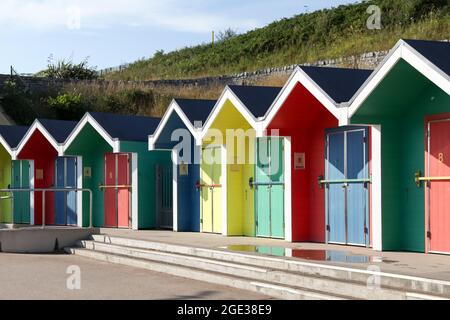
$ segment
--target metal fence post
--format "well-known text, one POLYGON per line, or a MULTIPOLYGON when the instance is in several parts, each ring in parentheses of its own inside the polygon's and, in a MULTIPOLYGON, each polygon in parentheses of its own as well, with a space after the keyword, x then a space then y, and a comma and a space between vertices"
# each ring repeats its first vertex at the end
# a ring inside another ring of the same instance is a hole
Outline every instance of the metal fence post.
POLYGON ((45 227, 45 199, 46 191, 44 190, 42 190, 42 219, 42 229, 46 228, 45 227))

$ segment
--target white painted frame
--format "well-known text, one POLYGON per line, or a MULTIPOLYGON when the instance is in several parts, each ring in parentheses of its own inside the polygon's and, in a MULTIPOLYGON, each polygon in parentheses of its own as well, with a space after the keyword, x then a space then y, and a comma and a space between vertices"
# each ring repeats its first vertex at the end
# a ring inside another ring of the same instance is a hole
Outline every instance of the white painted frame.
POLYGON ((65 141, 62 146, 62 154, 64 154, 71 145, 78 135, 87 124, 90 124, 99 134, 112 148, 114 153, 120 153, 120 143, 119 139, 111 137, 109 133, 101 126, 88 111, 79 122, 70 134, 65 141))
POLYGON ((372 191, 371 223, 372 229, 372 248, 377 251, 383 251, 382 234, 382 171, 381 148, 382 129, 380 125, 371 125, 371 153, 372 159, 371 161, 372 181, 371 185, 372 191))
POLYGON ((177 155, 178 155, 177 151, 174 149, 172 149, 172 202, 173 224, 173 230, 174 232, 178 232, 178 159, 177 155))
POLYGON ((131 153, 131 180, 132 178, 131 185, 132 185, 131 192, 131 224, 132 230, 139 230, 139 210, 138 203, 139 205, 138 192, 138 153, 131 153))
POLYGON ((283 137, 284 141, 284 150, 283 154, 284 162, 284 181, 285 185, 284 194, 284 211, 285 233, 285 240, 292 243, 292 177, 291 154, 291 137, 283 137))
POLYGON ((347 124, 346 113, 342 111, 345 109, 337 103, 313 80, 307 74, 301 67, 297 67, 292 74, 267 112, 262 123, 262 129, 267 131, 267 129, 295 88, 298 83, 303 85, 332 115, 339 120, 339 125, 342 126, 347 124))
POLYGON ((148 139, 149 147, 149 151, 155 150, 155 145, 158 139, 162 133, 168 121, 173 113, 175 113, 179 116, 183 123, 188 129, 196 141, 198 140, 201 128, 195 128, 191 122, 178 104, 174 98, 170 104, 156 130, 153 135, 149 135, 148 139))
POLYGON ((355 94, 349 102, 347 118, 350 119, 357 111, 371 94, 401 59, 405 60, 409 64, 450 96, 450 77, 432 63, 406 42, 404 40, 400 40, 372 74, 355 94))
POLYGON ((228 205, 228 177, 227 152, 226 147, 222 145, 220 145, 221 153, 221 159, 222 163, 221 166, 222 174, 221 178, 222 192, 222 235, 224 236, 228 236, 228 209, 227 211, 228 205))
MULTIPOLYGON (((77 226, 79 227, 83 227, 83 193, 85 192, 78 191, 77 194, 77 198, 76 202, 77 206, 77 226)), ((80 156, 76 156, 77 166, 77 188, 81 189, 82 187, 83 189, 83 166, 82 157, 80 156)))
MULTIPOLYGON (((34 192, 30 192, 30 225, 35 225, 35 213, 34 215, 35 196, 34 192)), ((30 189, 34 189, 35 184, 34 167, 34 160, 26 160, 28 161, 30 166, 29 170, 30 170, 29 174, 30 176, 30 189)))
POLYGON ((59 144, 55 139, 47 130, 37 118, 30 127, 23 138, 22 138, 15 151, 14 152, 14 157, 17 157, 25 146, 26 144, 35 132, 36 131, 38 131, 42 133, 46 139, 54 148, 58 153, 59 157, 63 155, 63 148, 62 144, 59 144))
POLYGON ((229 86, 227 86, 222 93, 216 104, 207 119, 201 131, 198 135, 196 139, 196 143, 198 146, 202 145, 202 141, 206 136, 209 130, 217 117, 228 100, 232 103, 232 104, 256 132, 256 136, 262 135, 261 129, 261 125, 259 123, 260 119, 256 119, 239 98, 237 97, 229 86))
POLYGON ((6 141, 3 137, 4 136, 0 135, 0 143, 3 147, 8 153, 11 157, 12 158, 14 157, 15 149, 11 148, 11 147, 6 141))

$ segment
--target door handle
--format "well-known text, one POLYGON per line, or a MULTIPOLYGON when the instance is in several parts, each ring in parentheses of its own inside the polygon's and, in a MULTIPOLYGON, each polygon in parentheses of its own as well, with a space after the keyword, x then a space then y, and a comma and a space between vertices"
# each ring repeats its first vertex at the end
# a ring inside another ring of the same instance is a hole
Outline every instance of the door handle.
POLYGON ((249 185, 250 189, 253 189, 254 185, 254 179, 255 178, 251 177, 249 179, 249 185))

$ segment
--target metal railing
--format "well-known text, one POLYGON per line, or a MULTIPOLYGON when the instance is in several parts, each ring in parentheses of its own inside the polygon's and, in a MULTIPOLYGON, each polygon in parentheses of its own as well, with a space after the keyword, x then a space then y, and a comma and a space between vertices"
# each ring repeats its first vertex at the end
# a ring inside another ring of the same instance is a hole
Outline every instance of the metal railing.
POLYGON ((100 185, 98 186, 100 190, 105 189, 111 189, 115 188, 120 189, 131 189, 132 187, 132 185, 100 185))
POLYGON ((256 188, 259 186, 266 186, 270 187, 275 186, 284 186, 285 184, 286 183, 279 181, 281 182, 255 182, 254 178, 250 178, 249 181, 249 185, 250 189, 256 188))
POLYGON ((318 183, 320 187, 323 187, 324 185, 337 184, 347 184, 345 185, 356 183, 361 183, 368 184, 372 183, 372 179, 371 178, 355 179, 342 179, 330 180, 324 179, 324 177, 323 176, 319 176, 318 179, 318 183))
POLYGON ((88 192, 89 196, 89 228, 93 228, 93 195, 92 190, 85 188, 37 188, 33 189, 20 188, 16 189, 0 189, 0 193, 10 193, 12 196, 0 197, 0 200, 10 199, 14 199, 14 192, 33 192, 33 194, 39 191, 42 195, 42 228, 45 228, 45 217, 46 209, 45 211, 46 200, 45 202, 47 192, 88 192))
POLYGON ((422 176, 422 174, 420 170, 415 173, 415 182, 418 188, 419 187, 420 189, 422 182, 426 182, 428 183, 434 181, 450 181, 450 176, 429 177, 422 176))

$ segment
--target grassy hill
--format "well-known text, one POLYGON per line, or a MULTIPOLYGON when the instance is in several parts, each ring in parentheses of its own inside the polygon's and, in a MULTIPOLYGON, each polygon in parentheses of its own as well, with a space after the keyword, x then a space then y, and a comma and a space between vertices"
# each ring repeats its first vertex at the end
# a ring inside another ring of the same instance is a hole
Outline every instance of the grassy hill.
POLYGON ((263 28, 257 29, 216 44, 205 44, 182 49, 165 54, 160 51, 150 59, 137 61, 124 70, 106 75, 106 79, 126 80, 175 79, 228 74, 320 60, 360 54, 365 52, 390 49, 399 38, 448 39, 450 32, 450 6, 448 0, 371 0, 295 16, 291 18, 279 20, 263 28), (382 30, 369 30, 365 25, 370 14, 365 11, 373 3, 381 8, 382 30))
MULTIPOLYGON (((366 2, 332 8, 277 21, 267 26, 216 44, 200 45, 164 54, 160 52, 151 59, 136 62, 124 71, 106 75, 107 79, 120 80, 176 79, 220 75, 314 61, 360 54, 364 52, 390 49, 399 38, 448 39, 450 34, 450 6, 447 0, 372 0, 366 2), (369 15, 366 11, 370 4, 377 4, 382 10, 381 22, 384 27, 380 30, 367 30, 366 21, 369 15)), ((217 98, 223 88, 216 84, 207 86, 187 87, 172 85, 160 86, 152 88, 136 82, 116 82, 105 85, 93 83, 76 82, 61 88, 49 88, 48 92, 28 92, 19 81, 11 81, 5 84, 0 94, 0 107, 19 124, 29 124, 37 117, 68 119, 79 119, 86 110, 158 116, 162 115, 172 98, 217 98)), ((282 86, 287 77, 272 76, 257 81, 255 84, 282 86)))

